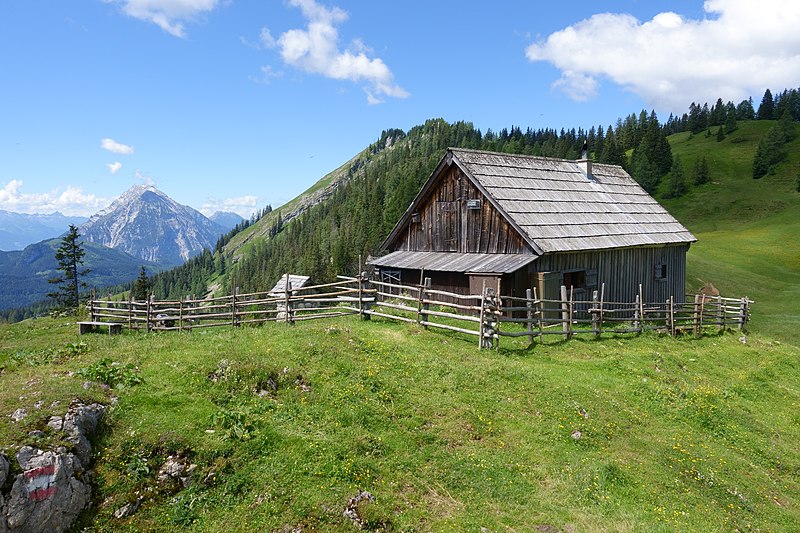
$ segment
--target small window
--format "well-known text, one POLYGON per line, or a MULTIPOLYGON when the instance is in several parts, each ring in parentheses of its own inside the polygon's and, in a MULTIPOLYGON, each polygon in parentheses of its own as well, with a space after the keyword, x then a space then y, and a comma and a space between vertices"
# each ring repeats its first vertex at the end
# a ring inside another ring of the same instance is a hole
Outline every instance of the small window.
POLYGON ((467 202, 467 208, 471 210, 479 210, 481 207, 481 200, 479 199, 468 199, 467 202))
POLYGON ((582 270, 577 271, 571 271, 563 273, 563 284, 567 289, 572 288, 576 290, 586 288, 586 271, 582 270))
POLYGON ((661 281, 666 281, 667 277, 667 263, 663 263, 655 265, 655 279, 661 281))
POLYGON ((411 222, 415 224, 419 223, 420 221, 420 213, 416 212, 413 212, 411 216, 411 222))

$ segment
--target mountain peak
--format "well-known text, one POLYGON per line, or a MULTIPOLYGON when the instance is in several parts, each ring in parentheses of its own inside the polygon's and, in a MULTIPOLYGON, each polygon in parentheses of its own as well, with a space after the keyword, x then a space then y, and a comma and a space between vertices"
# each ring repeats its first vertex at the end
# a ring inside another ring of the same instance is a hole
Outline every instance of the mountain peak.
POLYGON ((88 241, 123 250, 130 255, 165 265, 178 265, 207 249, 211 249, 222 232, 218 226, 199 212, 188 206, 181 205, 152 185, 140 184, 132 187, 123 193, 106 208, 96 214, 80 228, 81 235, 88 241))

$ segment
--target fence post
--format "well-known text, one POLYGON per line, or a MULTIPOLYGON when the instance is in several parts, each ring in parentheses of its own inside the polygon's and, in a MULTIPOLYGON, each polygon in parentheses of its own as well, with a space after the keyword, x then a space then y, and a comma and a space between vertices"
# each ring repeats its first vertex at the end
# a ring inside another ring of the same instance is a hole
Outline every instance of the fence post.
POLYGON ((600 308, 599 316, 599 320, 600 330, 602 331, 603 318, 604 308, 604 299, 605 283, 601 283, 599 306, 600 308))
POLYGON ((533 326, 532 295, 532 291, 530 288, 526 290, 526 316, 527 320, 526 324, 527 328, 529 344, 533 344, 534 342, 533 326))
POLYGON ((150 332, 152 328, 151 321, 151 315, 152 311, 151 309, 154 298, 154 296, 152 293, 148 298, 146 304, 146 328, 147 332, 150 332))
POLYGON ((569 314, 567 290, 565 285, 561 285, 560 291, 562 316, 562 329, 565 340, 569 339, 569 314))
MULTIPOLYGON (((429 316, 427 312, 429 310, 430 304, 425 302, 426 296, 426 292, 431 289, 432 282, 430 277, 425 277, 423 283, 420 287, 418 305, 418 315, 417 322, 426 322, 429 320, 429 316)), ((427 324, 423 328, 428 329, 427 324)))
POLYGON ((639 299, 639 306, 640 328, 640 333, 644 333, 645 311, 644 306, 643 295, 642 284, 639 284, 639 291, 638 295, 639 299))
POLYGON ((669 308, 668 313, 669 311, 669 325, 670 333, 674 338, 675 334, 674 313, 674 297, 671 295, 668 301, 669 308))
POLYGON ((184 297, 180 297, 179 302, 179 331, 182 332, 183 330, 183 307, 184 297))
POLYGON ((702 325, 702 310, 700 296, 698 293, 694 298, 693 315, 693 333, 695 337, 700 336, 702 325))
POLYGON ((740 310, 739 324, 738 329, 740 330, 745 330, 747 325, 749 310, 749 300, 747 296, 741 299, 740 310))
POLYGON ((539 299, 536 287, 534 287, 533 292, 535 301, 534 306, 538 302, 537 318, 537 322, 539 338, 540 342, 542 342, 543 336, 543 310, 544 312, 543 302, 539 299))
POLYGON ((483 349, 484 345, 484 336, 485 332, 484 325, 485 312, 486 298, 486 284, 484 279, 482 284, 481 297, 481 304, 479 316, 479 351, 483 349))
POLYGON ((635 297, 635 304, 634 302, 635 307, 634 312, 633 329, 638 330, 640 333, 642 330, 641 324, 640 309, 640 297, 638 293, 635 297))
POLYGON ((132 322, 133 302, 133 298, 132 294, 129 293, 128 306, 128 330, 132 330, 132 322))
POLYGON ((726 315, 725 311, 723 307, 723 303, 720 295, 717 295, 717 322, 719 327, 719 331, 724 331, 726 324, 726 315))
POLYGON ((237 305, 237 299, 238 287, 234 287, 232 291, 232 316, 231 314, 232 326, 238 326, 237 319, 237 311, 236 313, 237 305))
POLYGON ((291 285, 289 273, 287 272, 285 276, 285 291, 284 295, 285 315, 285 323, 287 324, 291 323, 290 314, 291 314, 290 303, 290 299, 291 285))
POLYGON ((595 339, 599 338, 600 334, 599 313, 598 305, 599 301, 598 296, 598 292, 596 289, 592 294, 593 306, 591 311, 592 329, 593 335, 595 339))

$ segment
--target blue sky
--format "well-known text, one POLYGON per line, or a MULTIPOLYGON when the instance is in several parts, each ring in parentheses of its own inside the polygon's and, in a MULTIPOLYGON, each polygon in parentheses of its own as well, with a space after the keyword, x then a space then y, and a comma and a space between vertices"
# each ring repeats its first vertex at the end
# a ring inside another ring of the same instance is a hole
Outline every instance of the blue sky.
POLYGON ((692 101, 759 99, 766 87, 776 90, 800 85, 800 2, 736 0, 656 2, 641 0, 552 2, 514 1, 479 2, 435 1, 375 2, 340 0, 5 0, 0 10, 0 210, 91 215, 134 184, 151 183, 178 201, 207 213, 228 209, 246 216, 269 203, 275 207, 292 198, 375 140, 385 128, 409 128, 431 118, 472 121, 479 129, 604 126, 643 108, 656 110, 661 118, 686 111, 692 101))

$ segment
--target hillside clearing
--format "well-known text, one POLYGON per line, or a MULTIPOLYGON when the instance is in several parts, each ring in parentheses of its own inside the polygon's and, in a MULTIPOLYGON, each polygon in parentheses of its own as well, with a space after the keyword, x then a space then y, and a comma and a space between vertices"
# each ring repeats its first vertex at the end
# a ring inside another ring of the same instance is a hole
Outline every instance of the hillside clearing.
POLYGON ((354 505, 365 530, 443 530, 658 531, 790 530, 798 521, 800 454, 795 444, 800 436, 800 365, 798 348, 751 334, 743 345, 735 334, 689 339, 651 335, 551 343, 528 349, 476 350, 473 340, 380 321, 364 322, 347 318, 319 322, 173 334, 77 335, 75 323, 43 319, 0 328, 4 385, 0 397, 4 415, 24 406, 32 415, 17 424, 5 415, 0 423, 0 440, 9 449, 50 415, 50 407, 34 408, 75 397, 106 401, 119 397, 96 447, 96 507, 85 514, 83 525, 95 531, 167 530, 179 525, 205 531, 300 530, 356 530, 353 520, 343 515, 348 501, 364 489, 375 497, 354 505), (97 384, 83 388, 86 377, 67 373, 98 367, 103 358, 138 367, 144 382, 106 391, 97 384), (190 488, 164 487, 155 476, 168 455, 181 456, 198 466, 190 488), (141 495, 145 498, 134 516, 118 520, 113 512, 141 495))

